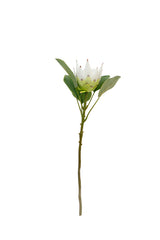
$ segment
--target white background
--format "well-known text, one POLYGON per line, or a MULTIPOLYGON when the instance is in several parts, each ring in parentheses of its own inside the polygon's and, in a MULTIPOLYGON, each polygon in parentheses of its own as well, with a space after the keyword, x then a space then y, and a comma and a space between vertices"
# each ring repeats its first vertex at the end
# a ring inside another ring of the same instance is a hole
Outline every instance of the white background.
POLYGON ((31 0, 25 1, 12 1, 2 0, 0 4, 0 149, 0 240, 49 240, 70 239, 147 240, 160 240, 160 127, 159 105, 160 101, 160 77, 159 64, 160 60, 159 11, 158 0, 146 1, 139 0, 131 1, 124 0, 94 1, 85 0, 79 1, 68 0, 42 1, 31 0), (104 62, 103 74, 112 76, 119 75, 122 77, 114 88, 103 95, 88 119, 85 126, 84 133, 82 159, 82 185, 83 217, 78 217, 77 178, 77 157, 80 114, 75 100, 63 82, 64 71, 54 58, 62 58, 73 69, 77 58, 83 66, 88 57, 93 68, 104 62))

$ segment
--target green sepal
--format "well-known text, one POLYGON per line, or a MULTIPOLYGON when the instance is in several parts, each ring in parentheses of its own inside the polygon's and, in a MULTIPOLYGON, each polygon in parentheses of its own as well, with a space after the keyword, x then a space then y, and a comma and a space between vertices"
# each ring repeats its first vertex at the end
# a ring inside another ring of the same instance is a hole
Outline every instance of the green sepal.
POLYGON ((90 93, 92 92, 83 92, 85 93, 80 93, 80 97, 81 101, 80 99, 81 103, 84 103, 85 100, 87 102, 90 98, 92 94, 90 93))
POLYGON ((72 71, 68 66, 63 60, 57 58, 56 60, 57 60, 59 64, 63 67, 66 72, 68 73, 72 80, 75 88, 77 88, 78 84, 77 85, 77 80, 75 76, 72 71))
POLYGON ((82 103, 84 103, 85 99, 87 101, 89 100, 91 96, 91 92, 83 92, 82 94, 81 90, 80 90, 77 88, 75 88, 72 80, 70 76, 66 75, 64 77, 64 81, 65 83, 72 93, 74 97, 82 103))
POLYGON ((97 87, 96 88, 95 90, 94 88, 94 92, 95 92, 100 89, 102 85, 106 80, 110 78, 110 76, 108 75, 104 75, 106 76, 101 76, 101 78, 97 87))
POLYGON ((98 97, 101 97, 102 94, 108 90, 114 87, 114 86, 117 82, 119 80, 120 76, 116 76, 112 78, 110 78, 105 81, 104 82, 102 85, 98 94, 98 97))

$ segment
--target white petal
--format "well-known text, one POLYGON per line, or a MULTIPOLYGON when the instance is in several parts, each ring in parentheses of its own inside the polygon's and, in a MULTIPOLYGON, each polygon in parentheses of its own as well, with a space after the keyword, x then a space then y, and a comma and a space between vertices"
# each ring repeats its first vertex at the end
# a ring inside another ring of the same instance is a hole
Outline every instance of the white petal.
POLYGON ((87 58, 86 64, 84 70, 84 78, 85 78, 89 75, 90 76, 92 72, 92 70, 89 63, 88 59, 87 58))
POLYGON ((102 74, 103 67, 103 63, 102 63, 100 68, 99 71, 99 76, 103 75, 102 74))
POLYGON ((78 61, 76 61, 76 71, 75 75, 80 79, 84 79, 88 76, 90 76, 91 80, 93 81, 99 79, 101 76, 102 72, 103 62, 99 70, 98 68, 95 69, 91 69, 88 59, 87 58, 86 64, 84 69, 82 69, 82 67, 78 65, 78 61))

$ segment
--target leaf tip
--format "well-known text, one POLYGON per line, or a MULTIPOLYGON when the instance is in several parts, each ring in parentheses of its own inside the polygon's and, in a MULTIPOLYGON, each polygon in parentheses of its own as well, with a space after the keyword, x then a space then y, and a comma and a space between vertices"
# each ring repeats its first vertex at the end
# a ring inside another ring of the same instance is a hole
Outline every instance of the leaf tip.
POLYGON ((62 60, 58 58, 55 58, 55 60, 59 62, 60 61, 62 60))

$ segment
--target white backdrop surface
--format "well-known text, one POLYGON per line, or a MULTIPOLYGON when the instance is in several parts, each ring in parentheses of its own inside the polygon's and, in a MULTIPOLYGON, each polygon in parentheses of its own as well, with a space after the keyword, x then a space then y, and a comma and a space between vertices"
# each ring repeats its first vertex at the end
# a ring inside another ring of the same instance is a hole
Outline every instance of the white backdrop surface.
POLYGON ((146 1, 141 0, 129 1, 124 0, 94 1, 85 0, 79 1, 68 0, 40 1, 16 1, 2 0, 0 4, 0 152, 0 240, 45 240, 78 239, 139 240, 160 240, 160 151, 159 147, 160 137, 160 117, 159 113, 160 95, 160 78, 159 74, 160 46, 159 24, 160 20, 158 0, 146 1), (77 177, 77 163, 78 137, 80 117, 76 102, 63 82, 64 71, 54 58, 62 58, 73 69, 76 59, 83 65, 88 57, 92 66, 98 66, 104 61, 103 74, 112 76, 119 75, 122 77, 114 88, 103 95, 88 119, 85 126, 82 153, 82 186, 83 216, 78 218, 77 177))

